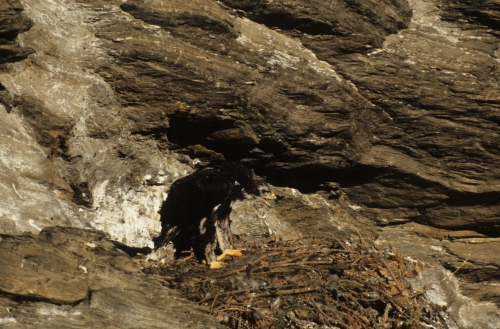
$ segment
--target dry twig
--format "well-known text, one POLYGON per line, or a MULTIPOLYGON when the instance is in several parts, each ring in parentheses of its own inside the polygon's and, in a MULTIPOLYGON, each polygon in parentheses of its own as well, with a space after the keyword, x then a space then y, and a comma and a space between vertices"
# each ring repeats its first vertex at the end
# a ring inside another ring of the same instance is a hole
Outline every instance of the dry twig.
POLYGON ((273 240, 262 241, 261 245, 266 245, 267 249, 247 247, 247 253, 242 258, 236 259, 221 271, 210 270, 194 261, 184 260, 165 265, 166 280, 172 288, 184 291, 186 282, 190 282, 187 298, 205 306, 227 326, 234 329, 281 328, 303 328, 314 324, 319 327, 324 324, 334 327, 367 329, 376 328, 422 328, 421 322, 431 321, 434 325, 442 320, 431 314, 421 315, 433 307, 422 296, 424 291, 413 295, 408 280, 417 270, 414 263, 405 260, 400 256, 375 252, 363 238, 363 246, 358 248, 348 247, 356 244, 352 241, 340 241, 331 237, 314 237, 315 244, 307 244, 306 240, 285 242, 273 240), (176 267, 183 270, 175 275, 176 267), (189 272, 189 280, 183 277, 189 272))

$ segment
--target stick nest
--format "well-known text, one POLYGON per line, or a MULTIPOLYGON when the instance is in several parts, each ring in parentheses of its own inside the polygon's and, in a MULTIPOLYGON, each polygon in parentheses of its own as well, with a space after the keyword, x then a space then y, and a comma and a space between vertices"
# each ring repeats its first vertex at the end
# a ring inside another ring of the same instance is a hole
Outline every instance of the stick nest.
POLYGON ((189 300, 205 307, 223 324, 230 328, 389 328, 447 328, 442 317, 443 310, 425 300, 422 292, 413 292, 409 280, 416 279, 423 266, 416 262, 407 260, 400 255, 379 252, 373 247, 364 246, 354 241, 340 240, 330 237, 318 237, 307 240, 285 241, 272 237, 256 240, 240 240, 238 244, 246 249, 242 258, 226 259, 228 266, 222 269, 212 270, 196 261, 193 256, 167 263, 149 262, 144 266, 144 273, 162 275, 169 287, 180 292, 189 300))

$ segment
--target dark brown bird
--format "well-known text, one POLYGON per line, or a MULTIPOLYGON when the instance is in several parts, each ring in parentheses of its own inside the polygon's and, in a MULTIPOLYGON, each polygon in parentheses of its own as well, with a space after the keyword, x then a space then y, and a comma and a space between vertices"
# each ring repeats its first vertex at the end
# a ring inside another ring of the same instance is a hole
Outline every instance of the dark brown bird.
POLYGON ((218 268, 226 265, 221 261, 226 255, 241 256, 241 251, 233 250, 231 245, 230 214, 233 202, 238 199, 260 197, 263 202, 269 205, 268 200, 275 200, 276 196, 272 192, 268 183, 255 177, 254 173, 239 162, 227 161, 211 164, 175 181, 172 185, 167 198, 160 210, 162 229, 161 235, 154 239, 155 250, 171 241, 176 249, 175 257, 179 257, 183 251, 193 249, 195 255, 200 261, 204 260, 212 268, 218 268), (216 253, 222 254, 216 258, 216 253))

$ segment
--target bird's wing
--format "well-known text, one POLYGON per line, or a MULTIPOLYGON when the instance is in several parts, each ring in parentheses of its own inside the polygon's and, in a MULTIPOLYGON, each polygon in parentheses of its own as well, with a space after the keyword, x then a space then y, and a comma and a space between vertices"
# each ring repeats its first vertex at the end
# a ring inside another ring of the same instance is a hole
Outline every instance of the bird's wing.
POLYGON ((177 180, 172 184, 167 199, 163 204, 160 210, 162 229, 161 235, 155 241, 155 246, 160 245, 172 240, 182 230, 198 227, 200 220, 205 217, 210 216, 213 209, 224 201, 229 196, 234 185, 234 179, 223 172, 215 168, 204 168, 197 171, 192 174, 177 180))

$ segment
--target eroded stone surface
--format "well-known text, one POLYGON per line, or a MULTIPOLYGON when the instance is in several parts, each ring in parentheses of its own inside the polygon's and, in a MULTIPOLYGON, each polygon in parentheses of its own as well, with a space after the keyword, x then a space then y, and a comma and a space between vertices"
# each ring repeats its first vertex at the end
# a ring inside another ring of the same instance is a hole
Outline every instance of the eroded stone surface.
POLYGON ((15 236, 3 235, 0 241, 0 274, 2 278, 0 285, 0 324, 6 327, 10 326, 24 328, 86 328, 118 325, 122 328, 219 328, 215 318, 211 317, 207 311, 188 303, 177 293, 163 286, 160 280, 156 277, 143 274, 139 263, 132 260, 129 255, 118 249, 107 239, 105 234, 88 230, 68 228, 52 228, 41 231, 40 235, 27 234, 15 236))
MULTIPOLYGON (((241 159, 276 186, 277 193, 285 198, 271 210, 248 204, 236 205, 233 215, 235 233, 257 235, 276 233, 291 238, 316 234, 358 234, 437 267, 437 271, 423 279, 440 281, 449 269, 461 280, 449 285, 450 297, 460 290, 466 297, 446 299, 458 327, 469 328, 476 320, 488 327, 499 301, 497 249, 499 210, 498 124, 499 120, 498 2, 486 0, 479 9, 470 1, 413 0, 383 1, 256 1, 160 0, 86 1, 4 0, 0 2, 0 170, 0 233, 7 235, 0 244, 14 246, 18 235, 26 231, 35 234, 50 226, 93 228, 108 234, 110 239, 134 248, 152 246, 151 238, 160 232, 158 211, 172 181, 194 170, 197 163, 223 157, 241 159)), ((86 296, 78 261, 92 256, 86 254, 54 266, 34 249, 25 251, 43 260, 46 267, 32 263, 32 270, 39 268, 52 282, 31 282, 32 272, 22 272, 32 288, 18 284, 2 287, 1 304, 16 305, 15 294, 39 299, 16 309, 20 316, 0 315, 1 324, 32 323, 66 319, 60 315, 84 312, 71 306, 86 296), (71 290, 62 288, 53 271, 65 269, 59 279, 72 278, 71 290)), ((120 296, 118 286, 102 287, 98 289, 93 303, 112 308, 135 298, 132 290, 120 296)), ((21 236, 34 246, 45 243, 42 237, 21 236)), ((115 273, 127 282, 130 269, 126 266, 115 273)), ((9 283, 16 279, 14 269, 5 264, 9 283)), ((49 255, 55 252, 48 241, 42 249, 49 255)), ((14 252, 9 259, 15 263, 25 258, 14 252)), ((127 323, 141 317, 141 312, 130 314, 127 323)), ((157 325, 143 318, 145 327, 157 325)), ((113 264, 117 254, 105 259, 113 264)), ((96 305, 93 316, 101 316, 96 305)))

